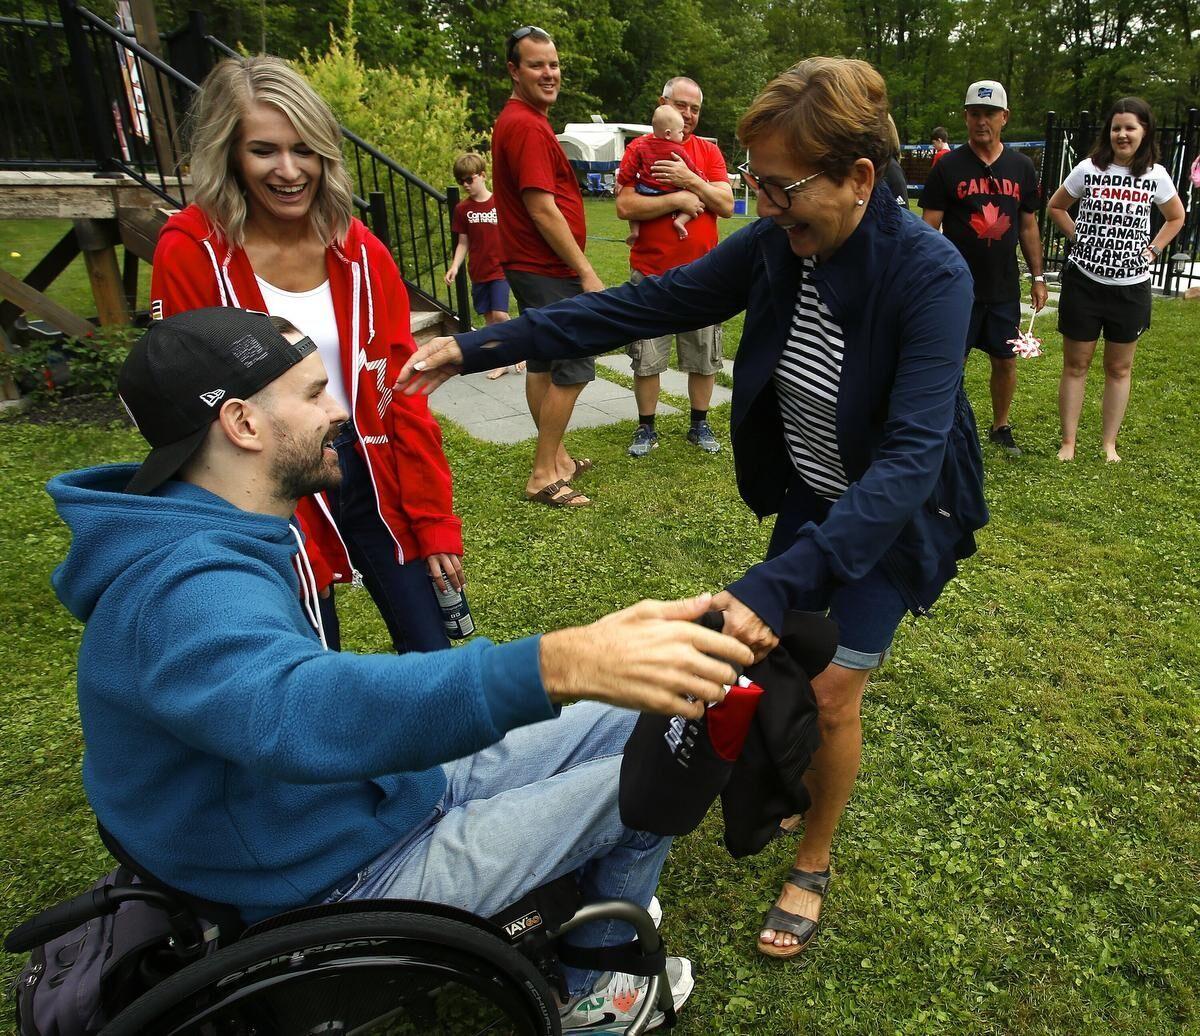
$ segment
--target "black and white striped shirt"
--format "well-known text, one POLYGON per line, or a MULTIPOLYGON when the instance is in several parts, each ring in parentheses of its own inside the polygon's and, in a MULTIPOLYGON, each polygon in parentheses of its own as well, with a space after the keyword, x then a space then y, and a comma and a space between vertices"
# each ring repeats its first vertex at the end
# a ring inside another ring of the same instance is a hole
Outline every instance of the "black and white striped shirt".
POLYGON ((788 448, 793 467, 815 493, 826 499, 836 500, 846 491, 847 483, 836 437, 836 414, 844 347, 841 329, 819 297, 809 277, 816 264, 814 258, 803 259, 804 269, 787 343, 774 374, 776 389, 788 448))

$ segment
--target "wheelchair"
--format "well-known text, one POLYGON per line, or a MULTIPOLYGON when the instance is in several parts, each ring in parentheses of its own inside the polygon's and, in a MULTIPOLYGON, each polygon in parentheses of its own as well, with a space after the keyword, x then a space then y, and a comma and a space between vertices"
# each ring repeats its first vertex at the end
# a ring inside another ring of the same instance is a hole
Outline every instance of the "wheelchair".
MULTIPOLYGON (((471 1034, 541 1036, 561 1033, 560 1012, 551 988, 563 995, 559 960, 585 968, 631 971, 649 977, 644 1004, 627 1032, 642 1034, 658 1013, 669 1028, 675 1019, 662 944, 650 913, 631 902, 616 900, 583 905, 571 874, 535 890, 490 920, 440 904, 397 900, 364 900, 298 908, 245 927, 232 907, 201 900, 167 886, 134 863, 102 828, 102 839, 121 865, 114 881, 47 909, 11 931, 4 944, 9 953, 38 953, 44 944, 134 902, 154 907, 159 936, 123 953, 119 975, 106 975, 103 1036, 464 1036, 471 1034), (612 918, 631 924, 637 939, 626 947, 587 950, 558 944, 560 937, 585 923, 612 918)), ((44 961, 25 974, 54 982, 44 961)))

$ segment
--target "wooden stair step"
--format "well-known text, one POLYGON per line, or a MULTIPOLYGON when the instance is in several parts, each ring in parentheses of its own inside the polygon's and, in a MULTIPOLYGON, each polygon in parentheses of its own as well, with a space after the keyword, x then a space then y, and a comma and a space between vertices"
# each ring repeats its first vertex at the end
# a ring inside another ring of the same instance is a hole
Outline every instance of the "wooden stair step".
POLYGON ((175 210, 162 207, 150 207, 146 208, 123 208, 119 210, 117 219, 123 246, 146 262, 152 262, 159 233, 169 217, 175 210))

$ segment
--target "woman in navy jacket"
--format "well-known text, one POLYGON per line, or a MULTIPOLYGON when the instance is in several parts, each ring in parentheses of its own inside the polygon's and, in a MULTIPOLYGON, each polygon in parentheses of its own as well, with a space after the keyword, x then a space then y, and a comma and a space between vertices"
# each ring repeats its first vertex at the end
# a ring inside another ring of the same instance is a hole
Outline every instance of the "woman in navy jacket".
POLYGON ((741 173, 756 191, 759 220, 731 236, 705 257, 664 275, 534 310, 507 324, 432 342, 414 356, 401 375, 407 391, 428 390, 455 373, 489 369, 525 359, 594 355, 634 340, 710 325, 747 311, 734 369, 731 435, 740 495, 757 516, 778 515, 766 560, 729 585, 713 604, 725 610, 725 628, 762 655, 775 645, 785 611, 827 609, 840 624, 839 653, 814 683, 823 738, 809 779, 813 798, 793 869, 776 906, 769 910, 756 946, 770 956, 793 957, 812 939, 828 882, 832 835, 855 782, 861 750, 860 705, 870 671, 882 664, 903 613, 925 614, 975 544, 973 532, 987 523, 977 431, 962 385, 962 351, 973 294, 970 274, 955 247, 899 206, 880 176, 891 150, 886 87, 873 68, 861 61, 812 57, 784 73, 759 94, 737 129, 751 156, 741 173))

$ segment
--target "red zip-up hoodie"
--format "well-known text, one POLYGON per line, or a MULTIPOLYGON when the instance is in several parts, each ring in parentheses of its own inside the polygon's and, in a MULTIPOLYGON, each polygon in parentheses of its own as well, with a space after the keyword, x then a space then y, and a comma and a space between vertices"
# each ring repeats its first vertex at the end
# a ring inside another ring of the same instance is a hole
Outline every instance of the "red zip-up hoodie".
MULTIPOLYGON (((453 514, 451 473, 442 448, 441 432, 424 396, 394 395, 391 388, 405 360, 414 350, 407 293, 390 251, 355 218, 343 243, 326 248, 326 265, 341 344, 342 378, 351 399, 351 412, 360 440, 359 447, 371 476, 379 514, 394 539, 398 563, 440 553, 462 555, 461 520, 453 514)), ((161 231, 155 251, 151 290, 151 315, 159 319, 196 308, 222 306, 267 311, 246 251, 230 245, 198 206, 193 204, 170 218, 161 231)), ((351 562, 323 495, 302 499, 297 509, 318 588, 352 579, 351 562)))

